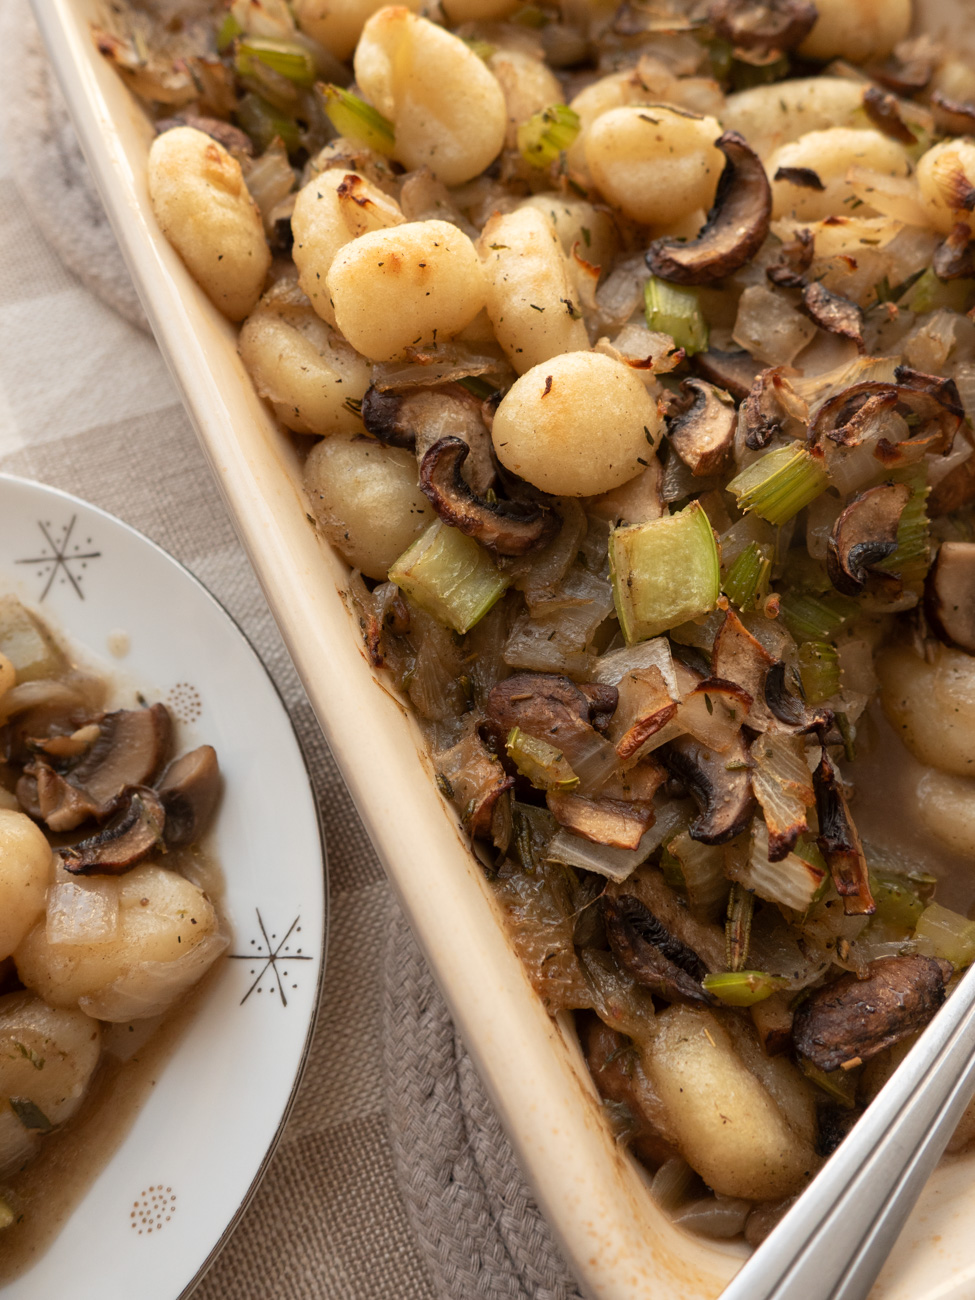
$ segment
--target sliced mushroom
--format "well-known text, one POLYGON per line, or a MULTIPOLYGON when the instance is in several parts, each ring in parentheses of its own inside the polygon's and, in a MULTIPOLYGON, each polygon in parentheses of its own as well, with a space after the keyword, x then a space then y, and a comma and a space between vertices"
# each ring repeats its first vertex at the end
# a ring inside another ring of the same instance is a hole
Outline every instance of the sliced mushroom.
POLYGON ((174 760, 166 769, 156 786, 156 792, 165 811, 165 840, 168 847, 183 847, 198 841, 207 830, 220 794, 221 780, 216 753, 212 746, 204 745, 174 760))
POLYGON ((818 16, 816 6, 808 0, 713 0, 708 11, 708 18, 718 34, 737 49, 766 54, 791 50, 798 46, 812 30, 818 16))
POLYGON ((700 810, 698 816, 688 828, 691 837, 705 844, 722 844, 732 839, 747 827, 756 805, 751 786, 747 748, 740 731, 730 747, 720 754, 688 736, 679 737, 662 748, 659 753, 660 760, 671 774, 679 778, 700 810))
POLYGON ((767 678, 777 661, 748 630, 734 611, 729 608, 715 639, 712 651, 712 671, 714 676, 734 682, 752 698, 748 719, 749 726, 756 730, 766 730, 775 723, 775 716, 766 703, 768 694, 767 678))
POLYGON ((182 126, 186 126, 202 132, 218 142, 233 156, 239 159, 253 157, 253 145, 251 140, 243 130, 222 119, 204 116, 188 112, 184 112, 155 122, 155 127, 157 134, 182 126))
POLYGON ((683 243, 666 239, 655 241, 646 254, 646 261, 652 272, 665 280, 684 285, 712 284, 728 276, 751 260, 762 244, 768 232, 772 206, 771 190, 763 163, 738 132, 727 131, 715 142, 727 160, 718 185, 715 202, 704 228, 696 239, 683 243))
POLYGON ((641 802, 626 802, 612 798, 593 799, 563 791, 549 790, 546 796, 547 806, 560 825, 591 842, 629 850, 637 849, 644 833, 653 824, 655 817, 652 805, 641 802))
POLYGON ((602 733, 607 731, 618 704, 618 687, 589 682, 578 683, 578 688, 588 701, 590 714, 589 720, 594 729, 602 733))
POLYGON ((716 1001, 700 984, 708 970, 696 953, 667 931, 641 900, 630 894, 621 894, 614 898, 604 894, 602 905, 607 937, 611 948, 619 963, 639 984, 668 1001, 695 1004, 712 1004, 716 1001))
POLYGON ((894 95, 876 86, 870 86, 864 91, 863 106, 867 116, 873 124, 880 132, 905 145, 912 146, 917 143, 915 135, 903 119, 897 99, 894 95))
POLYGON ((864 980, 851 973, 814 992, 797 1009, 793 1025, 793 1041, 797 1052, 825 1073, 867 1061, 880 1052, 924 1028, 944 1002, 946 984, 954 970, 949 962, 918 955, 883 958, 870 963, 864 980))
POLYGON ((897 385, 866 381, 836 394, 820 406, 812 422, 811 431, 814 441, 821 442, 824 436, 842 446, 857 446, 870 430, 874 421, 886 412, 894 410, 900 401, 900 392, 897 385))
POLYGON ((461 469, 470 452, 469 445, 461 438, 450 436, 440 439, 431 446, 420 463, 419 485, 441 520, 501 555, 520 556, 545 544, 558 529, 558 517, 547 509, 518 502, 500 500, 493 504, 475 495, 462 477, 461 469))
POLYGON ((826 289, 820 282, 814 282, 805 288, 800 310, 818 326, 828 332, 854 341, 860 354, 866 350, 863 336, 864 316, 860 307, 851 301, 826 289))
POLYGON ((119 798, 126 787, 151 785, 169 755, 172 733, 171 717, 164 705, 157 703, 146 709, 121 710, 103 715, 99 720, 101 734, 79 763, 61 774, 44 763, 36 763, 37 801, 40 815, 52 831, 71 831, 90 816, 102 821, 114 812, 119 798))
POLYGON ((932 257, 932 269, 937 277, 943 281, 975 277, 975 244, 970 227, 965 222, 959 222, 937 247, 932 257))
POLYGON ((815 241, 812 231, 806 227, 800 227, 795 232, 793 239, 783 242, 779 256, 779 261, 766 269, 766 276, 773 283, 784 288, 805 288, 805 275, 813 262, 815 251, 815 241))
MULTIPOLYGON (((525 672, 511 676, 492 688, 485 704, 485 727, 491 734, 499 751, 503 752, 505 741, 512 728, 517 727, 529 734, 559 747, 561 736, 577 734, 580 724, 590 726, 591 706, 586 694, 569 677, 525 672)), ((600 712, 604 713, 609 700, 609 692, 617 693, 615 687, 606 687, 600 698, 600 712)))
POLYGON ((935 563, 928 575, 925 588, 925 612, 933 630, 944 641, 975 655, 975 543, 945 542, 940 548, 935 563))
POLYGON ((734 402, 728 393, 701 379, 692 378, 682 381, 681 392, 694 398, 690 408, 670 421, 668 432, 670 444, 696 477, 706 477, 719 472, 726 461, 732 448, 737 419, 734 402))
POLYGON ((65 870, 76 875, 121 875, 133 868, 162 845, 166 813, 155 791, 141 786, 126 791, 116 813, 98 834, 58 851, 65 870))
POLYGON ((714 347, 704 352, 694 355, 690 360, 691 367, 698 375, 730 393, 739 402, 747 397, 759 368, 759 363, 746 351, 725 352, 714 347))
POLYGON ((895 93, 909 98, 925 90, 943 58, 943 52, 927 36, 901 43, 882 65, 870 65, 863 70, 874 80, 895 93))
POLYGON ((818 192, 824 192, 826 187, 818 173, 813 168, 786 165, 778 168, 773 178, 774 182, 786 182, 799 188, 803 188, 818 192))
POLYGON ((819 824, 818 844, 829 866, 835 886, 844 903, 844 910, 847 915, 871 915, 877 910, 870 889, 867 866, 861 843, 833 765, 824 748, 820 763, 813 775, 813 780, 819 824))
POLYGON ((764 680, 764 698, 769 711, 782 726, 795 734, 803 734, 815 731, 823 735, 833 722, 833 713, 826 708, 809 709, 799 695, 789 689, 788 681, 793 672, 781 659, 770 666, 764 680))
POLYGON ((751 450, 765 449, 774 437, 784 433, 784 424, 787 414, 778 399, 776 381, 778 373, 777 368, 769 368, 759 372, 747 397, 740 407, 739 420, 745 444, 751 450))
MULTIPOLYGON (((827 545, 827 573, 835 588, 845 595, 856 595, 861 591, 878 563, 887 558, 896 550, 898 527, 902 513, 911 495, 910 485, 901 483, 888 483, 867 489, 856 497, 844 508, 832 528, 827 545)), ((893 575, 874 574, 879 579, 891 579, 893 575)))
POLYGON ((900 410, 921 425, 911 443, 925 436, 932 442, 927 450, 949 451, 965 414, 954 379, 925 374, 902 365, 895 369, 895 384, 867 381, 852 386, 828 399, 817 411, 811 425, 812 440, 820 441, 825 437, 844 446, 859 445, 875 420, 889 410, 900 410))
POLYGON ((936 89, 931 95, 930 104, 936 127, 946 134, 954 136, 970 136, 975 134, 975 104, 951 99, 936 89))
POLYGON ((489 429, 484 417, 485 404, 457 384, 448 383, 433 387, 416 387, 380 390, 376 385, 367 390, 362 402, 362 419, 368 432, 384 443, 413 449, 420 462, 433 444, 447 436, 461 438, 471 448, 471 460, 465 465, 464 476, 475 493, 484 493, 496 483, 497 471, 489 429))

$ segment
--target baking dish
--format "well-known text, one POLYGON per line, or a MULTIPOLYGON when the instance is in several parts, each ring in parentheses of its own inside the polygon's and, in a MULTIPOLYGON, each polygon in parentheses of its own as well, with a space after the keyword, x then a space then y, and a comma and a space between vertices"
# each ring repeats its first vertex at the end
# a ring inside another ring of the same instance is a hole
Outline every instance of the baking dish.
MULTIPOLYGON (((569 1028, 549 1020, 500 929, 488 888, 452 813, 435 789, 416 729, 407 712, 368 666, 342 596, 347 568, 317 538, 305 515, 296 450, 255 394, 235 351, 235 330, 210 305, 156 227, 146 193, 145 164, 152 129, 139 107, 94 49, 87 26, 98 14, 98 0, 33 0, 88 158, 143 302, 309 696, 362 817, 500 1113, 542 1207, 586 1293, 601 1300, 696 1300, 717 1296, 744 1256, 744 1246, 695 1239, 676 1229, 652 1203, 638 1167, 618 1150, 600 1113, 598 1099, 569 1028)), ((949 1160, 938 1170, 889 1262, 875 1294, 893 1300, 975 1294, 975 1268, 967 1244, 975 1225, 975 1154, 949 1160)), ((929 28, 950 24, 954 43, 967 6, 958 1, 926 7, 929 28)))

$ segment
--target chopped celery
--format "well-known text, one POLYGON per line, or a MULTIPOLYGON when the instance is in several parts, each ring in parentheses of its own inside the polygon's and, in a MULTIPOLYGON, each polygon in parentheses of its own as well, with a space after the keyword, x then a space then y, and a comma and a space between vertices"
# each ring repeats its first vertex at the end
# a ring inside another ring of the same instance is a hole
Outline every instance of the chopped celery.
POLYGON ((558 159, 559 155, 573 144, 580 130, 580 119, 576 112, 564 104, 555 104, 536 112, 517 128, 517 145, 522 158, 533 167, 545 168, 558 159))
POLYGON ((314 60, 308 50, 297 43, 254 36, 248 36, 238 42, 235 58, 235 71, 242 77, 253 76, 257 70, 255 64, 260 63, 299 86, 308 87, 314 84, 316 77, 316 68, 314 60))
POLYGON ((901 514, 898 527, 895 551, 876 566, 880 569, 897 575, 908 586, 923 582, 931 563, 931 552, 929 543, 930 523, 927 513, 926 504, 929 493, 924 468, 915 468, 908 472, 895 475, 897 481, 908 483, 913 491, 901 514))
POLYGON ((975 958, 975 924, 962 915, 936 903, 931 903, 922 913, 917 922, 915 935, 920 953, 949 961, 958 970, 972 963, 975 958))
POLYGON ((388 574, 389 580, 401 588, 408 596, 442 623, 460 633, 465 633, 479 621, 498 600, 508 585, 509 577, 500 573, 488 552, 475 541, 438 520, 395 562, 388 574))
POLYGON ((231 11, 225 15, 217 32, 216 40, 217 48, 220 53, 226 52, 237 37, 243 34, 243 28, 231 11))
POLYGON ((475 37, 466 37, 464 42, 477 56, 486 62, 496 52, 498 47, 488 42, 475 37))
POLYGON ((855 1067, 850 1069, 837 1069, 828 1073, 821 1070, 805 1057, 799 1056, 798 1062, 803 1073, 815 1084, 846 1109, 851 1110, 855 1108, 859 1069, 855 1067))
POLYGON ((975 300, 975 280, 963 278, 947 281, 940 280, 931 269, 926 269, 905 297, 904 305, 910 310, 918 314, 922 314, 943 308, 963 314, 970 308, 975 300))
POLYGON ((799 592, 791 592, 781 598, 779 616, 783 624, 797 642, 830 640, 848 622, 860 612, 860 607, 852 599, 834 595, 822 598, 799 592))
POLYGON ((510 731, 506 741, 506 751, 518 769, 537 789, 569 790, 579 785, 579 780, 560 750, 545 741, 527 734, 516 727, 510 731))
POLYGON ((320 87, 324 110, 332 124, 341 136, 359 141, 388 156, 392 151, 395 140, 393 123, 371 105, 351 92, 329 83, 320 87))
POLYGON ((17 1216, 15 1212, 6 1199, 0 1197, 0 1230, 8 1228, 14 1224, 17 1216))
POLYGON ((670 335, 677 347, 683 348, 688 356, 707 350, 709 342, 709 329, 701 310, 698 295, 694 289, 678 287, 651 275, 645 285, 644 292, 646 322, 649 329, 670 335))
POLYGON ((918 887, 908 877, 870 871, 870 889, 876 905, 875 920, 894 930, 906 933, 913 932, 924 910, 924 903, 919 894, 918 887))
POLYGON ((767 596, 771 569, 771 557, 766 549, 756 542, 751 542, 736 558, 724 576, 723 589, 730 601, 741 609, 749 608, 767 596))
POLYGON ((686 894, 686 884, 680 860, 665 847, 662 851, 659 864, 666 883, 670 888, 686 894))
POLYGON ((836 694, 840 687, 840 666, 836 648, 826 641, 808 641, 801 644, 798 651, 800 680, 807 703, 814 705, 821 703, 836 694))
POLYGON ((262 153, 279 137, 290 155, 294 153, 301 147, 302 142, 300 129, 293 119, 282 113, 256 92, 250 91, 241 98, 234 113, 238 124, 252 140, 258 152, 262 153))
POLYGON ((743 470, 727 485, 727 490, 733 493, 741 510, 754 513, 774 525, 785 524, 829 486, 828 476, 821 458, 814 457, 799 441, 788 446, 768 452, 743 470))
POLYGON ((788 985, 788 980, 759 971, 740 970, 707 974, 702 981, 703 988, 726 1005, 742 1007, 751 1006, 768 998, 771 994, 788 985))
POLYGON ((779 81, 789 76, 790 65, 787 55, 773 51, 770 58, 754 61, 736 57, 731 60, 730 77, 733 91, 742 91, 779 81))
POLYGON ((615 606, 627 644, 643 641, 714 608, 720 595, 720 570, 716 542, 706 513, 696 500, 679 513, 644 523, 612 529, 609 538, 609 558, 615 606))

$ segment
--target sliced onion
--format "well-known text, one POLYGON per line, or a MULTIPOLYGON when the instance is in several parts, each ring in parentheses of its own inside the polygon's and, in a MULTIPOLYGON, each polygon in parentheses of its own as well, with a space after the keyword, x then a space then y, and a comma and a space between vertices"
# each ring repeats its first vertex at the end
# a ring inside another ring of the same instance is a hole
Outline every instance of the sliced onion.
POLYGON ((372 383, 379 391, 441 385, 464 378, 486 376, 499 379, 507 373, 506 364, 497 357, 479 353, 463 343, 451 342, 415 355, 413 360, 385 362, 374 365, 372 373, 372 383))
POLYGON ((909 366, 928 374, 942 374, 949 355, 957 340, 958 328, 963 318, 957 313, 946 308, 942 308, 934 312, 905 339, 902 351, 909 366))
POLYGON ((527 573, 514 584, 522 590, 529 608, 555 599, 559 584, 566 575, 576 558, 588 527, 586 516, 578 501, 566 497, 558 502, 557 510, 562 520, 560 531, 552 541, 533 557, 527 573))
POLYGON ((669 641, 664 637, 659 637, 606 653, 595 660, 591 680, 604 685, 617 685, 626 674, 652 667, 659 669, 674 699, 678 698, 678 688, 669 641))
POLYGON ((726 870, 731 877, 763 899, 780 904, 800 913, 807 911, 826 877, 826 872, 790 852, 782 861, 771 863, 768 856, 768 832, 764 823, 757 817, 754 822, 747 856, 736 851, 737 845, 726 853, 726 870))
POLYGON ((929 215, 925 208, 916 182, 913 178, 893 176, 856 164, 847 169, 846 180, 855 195, 863 203, 881 214, 908 225, 926 228, 930 223, 929 215))
POLYGON ((698 1235, 714 1239, 729 1239, 740 1235, 744 1230, 745 1222, 753 1207, 752 1201, 715 1195, 691 1202, 673 1212, 673 1221, 682 1227, 698 1235))
POLYGON ((173 961, 147 961, 135 963, 128 972, 94 994, 79 998, 79 1008, 96 1019, 118 1022, 143 1019, 163 1013, 190 989, 228 946, 227 936, 212 934, 204 937, 173 961))
POLYGON ((722 847, 707 845, 693 839, 683 830, 679 835, 669 842, 667 849, 678 860, 691 906, 702 911, 709 911, 727 899, 730 883, 725 872, 725 855, 722 847))
POLYGON ((596 300, 601 322, 607 328, 620 329, 642 305, 645 282, 649 279, 649 273, 642 252, 618 260, 596 292, 596 300))
POLYGON ((249 165, 245 178, 248 191, 260 210, 266 233, 272 229, 271 212, 295 187, 295 175, 288 161, 287 153, 280 138, 276 138, 263 154, 249 165))
POLYGON ((779 733, 765 733, 756 738, 750 750, 755 764, 751 774, 752 789, 763 811, 767 829, 780 847, 787 845, 790 849, 807 829, 806 810, 815 801, 811 775, 806 759, 804 742, 801 738, 779 733))
POLYGON ((94 944, 110 941, 117 936, 119 916, 118 879, 106 877, 58 879, 48 892, 45 932, 48 943, 65 945, 94 944))
POLYGON ((645 833, 637 850, 621 850, 591 843, 563 829, 559 830, 549 844, 546 853, 550 860, 592 871, 619 882, 626 880, 638 866, 642 864, 658 846, 684 823, 687 809, 672 801, 658 808, 656 822, 645 833))
POLYGON ((672 1213, 683 1203, 696 1177, 695 1172, 687 1162, 680 1157, 674 1157, 664 1162, 653 1177, 650 1190, 653 1198, 664 1210, 672 1213))

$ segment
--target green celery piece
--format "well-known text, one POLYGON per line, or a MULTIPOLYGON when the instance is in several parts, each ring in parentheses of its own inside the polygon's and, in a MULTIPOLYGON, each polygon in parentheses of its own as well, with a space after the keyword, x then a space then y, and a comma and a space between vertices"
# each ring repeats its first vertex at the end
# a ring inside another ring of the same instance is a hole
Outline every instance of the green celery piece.
POLYGON ((518 769, 536 788, 568 791, 579 785, 579 780, 561 751, 547 742, 523 732, 516 726, 510 732, 506 741, 506 752, 518 769))
POLYGON ((824 641, 808 641, 801 644, 798 652, 800 677, 806 701, 811 705, 819 704, 836 694, 840 687, 840 668, 837 651, 833 645, 824 641))
POLYGON ((235 59, 235 69, 241 77, 253 76, 256 70, 254 65, 258 62, 297 85, 304 87, 311 87, 316 79, 316 68, 314 60, 308 50, 298 43, 249 35, 238 42, 235 59))
POLYGON ((824 642, 835 636, 843 626, 860 613, 860 608, 854 600, 837 594, 821 597, 798 591, 794 591, 782 596, 780 603, 780 620, 797 642, 810 641, 824 642))
POLYGON ((957 971, 971 964, 975 957, 975 924, 964 916, 936 903, 931 903, 922 913, 917 922, 915 933, 919 953, 950 961, 957 971))
POLYGON ((438 520, 425 531, 392 566, 388 574, 389 580, 398 586, 414 601, 446 626, 459 633, 465 633, 483 617, 503 594, 510 579, 499 571, 487 551, 472 539, 438 520))
POLYGON ((875 919, 893 929, 907 933, 913 932, 925 908, 917 888, 908 877, 870 871, 870 890, 876 905, 875 919))
POLYGON ((927 484, 924 466, 913 468, 906 472, 902 471, 892 476, 895 481, 907 483, 912 488, 912 493, 901 515, 898 527, 895 551, 876 566, 884 571, 898 575, 908 587, 923 582, 931 563, 930 526, 926 505, 930 490, 927 484))
POLYGON ((616 610, 627 644, 645 640, 715 608, 720 594, 720 568, 717 547, 708 517, 697 500, 678 513, 646 523, 614 528, 609 537, 609 562, 616 610))
POLYGON ((323 84, 319 88, 325 113, 340 136, 360 141, 386 155, 392 152, 395 141, 395 133, 393 123, 371 105, 353 93, 333 84, 323 84))
POLYGON ((799 1056, 798 1063, 803 1073, 815 1084, 846 1109, 851 1110, 855 1109, 858 1079, 860 1072, 860 1066, 845 1070, 841 1068, 825 1073, 805 1057, 799 1056))
POLYGON ((296 153, 302 144, 300 128, 293 119, 282 113, 256 92, 250 91, 241 98, 235 111, 236 122, 253 142, 259 153, 263 152, 279 137, 290 155, 296 153))
POLYGON ((709 342, 709 328, 702 313, 697 293, 693 288, 678 287, 652 275, 645 284, 644 295, 646 321, 649 329, 671 335, 677 347, 683 348, 688 356, 707 350, 709 342))
POLYGON ((231 46, 236 38, 243 34, 243 29, 232 13, 228 12, 225 16, 218 29, 216 38, 217 48, 220 53, 226 52, 231 46))
POLYGON ((744 1007, 752 1006, 765 999, 778 990, 788 986, 788 980, 758 971, 742 970, 707 974, 702 981, 702 987, 726 1005, 744 1007))
POLYGON ((926 269, 905 296, 904 305, 913 312, 921 314, 944 308, 963 314, 970 308, 975 300, 975 280, 964 278, 948 281, 941 281, 931 269, 926 269))
POLYGON ((829 486, 829 479, 821 458, 816 458, 798 441, 789 446, 768 452, 743 470, 727 484, 727 490, 733 493, 741 510, 754 513, 775 526, 785 524, 829 486))
POLYGON ((723 580, 723 590, 733 604, 742 609, 749 608, 768 594, 768 586, 771 569, 771 559, 766 550, 756 542, 751 542, 736 558, 727 571, 723 580))
POLYGON ((545 168, 557 160, 560 154, 572 145, 579 133, 581 124, 579 116, 574 110, 563 104, 555 104, 536 112, 517 128, 517 146, 522 158, 532 167, 545 168))

